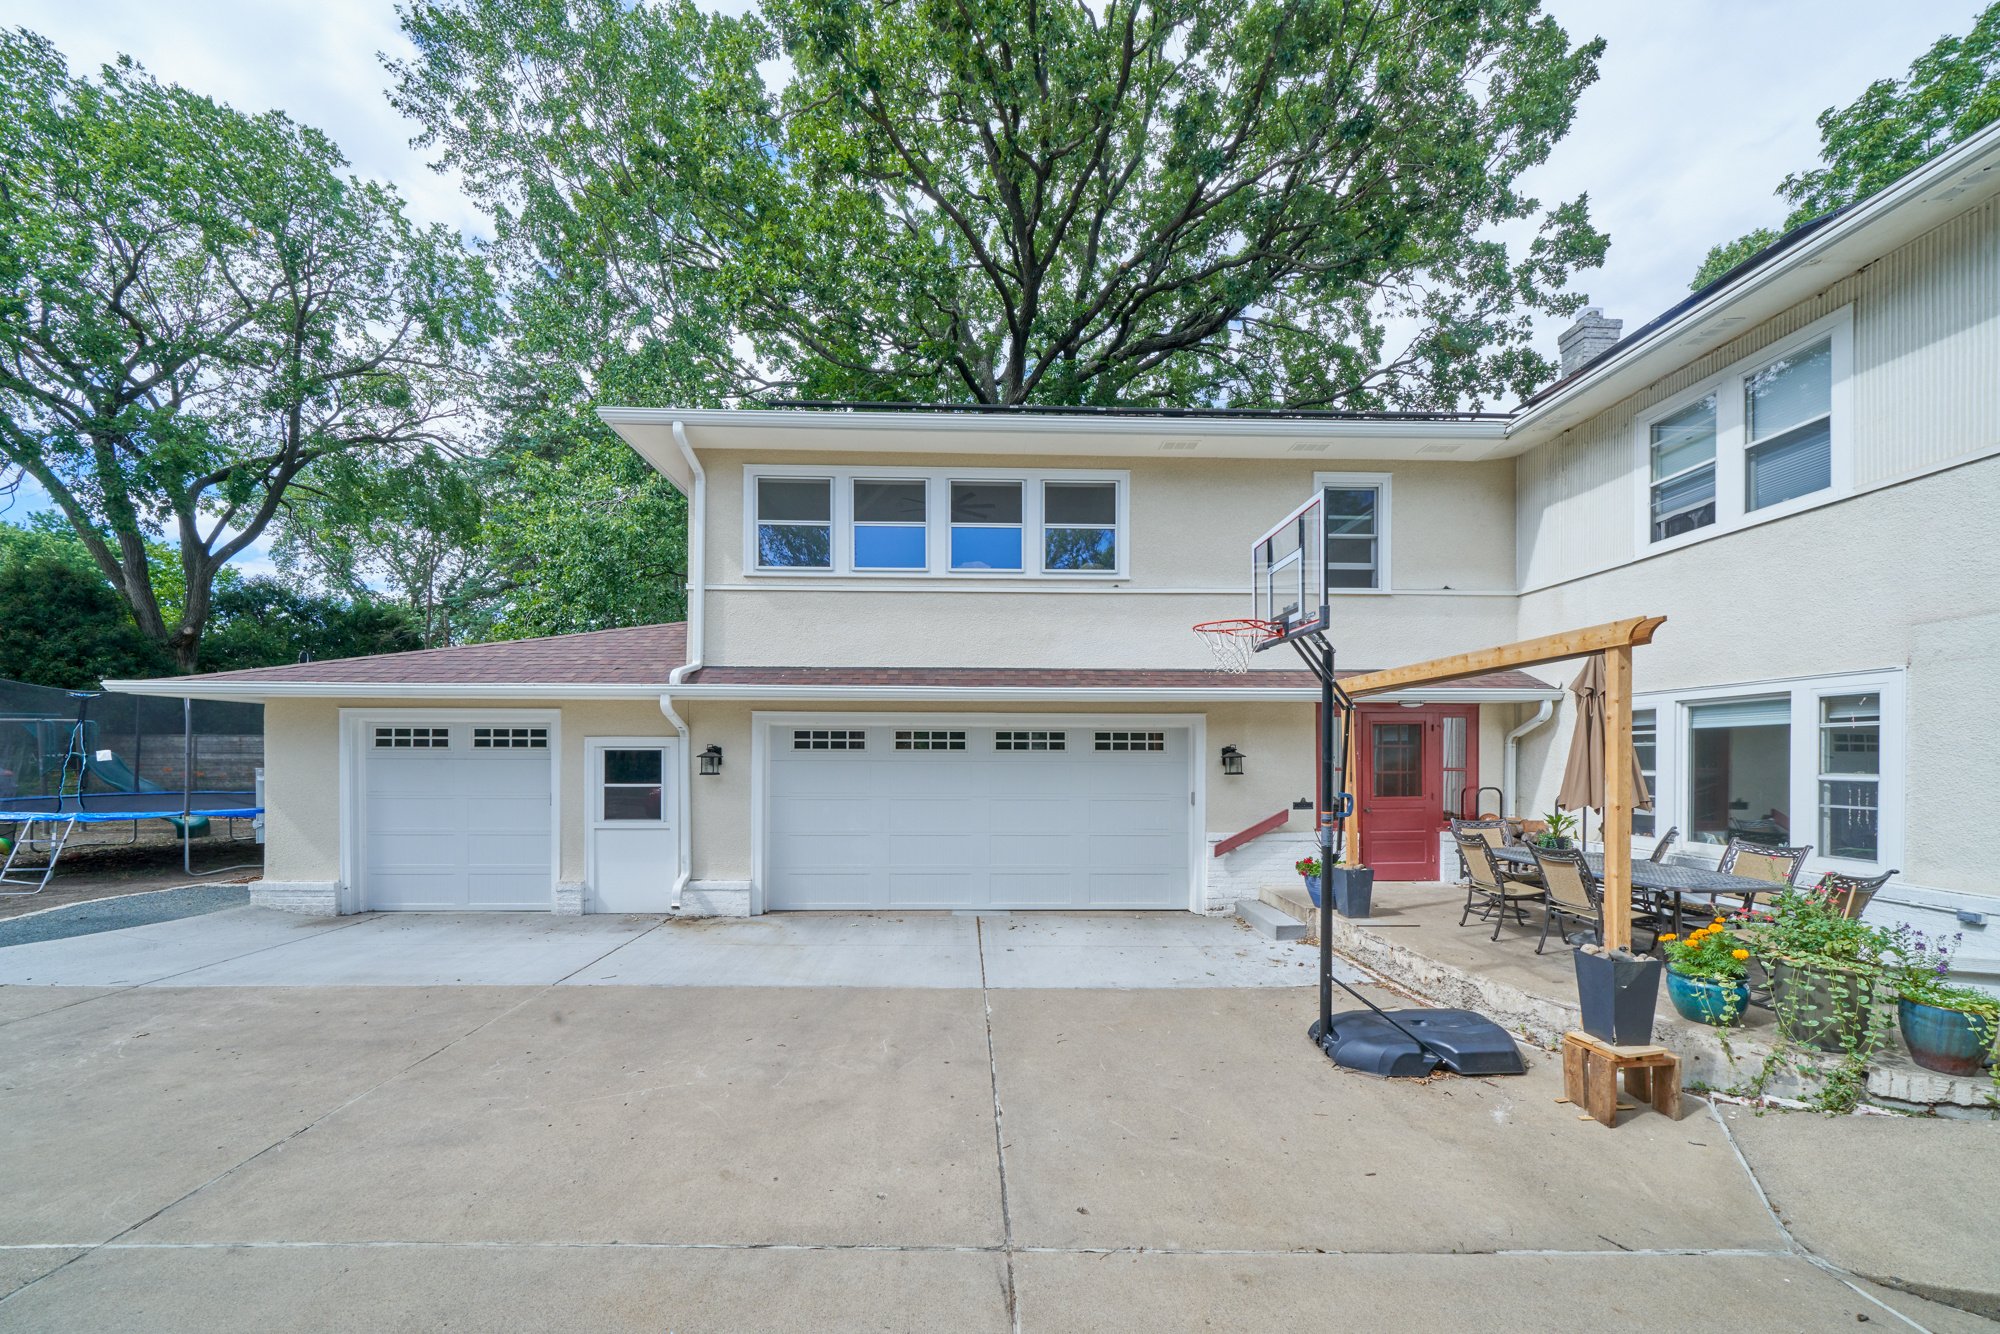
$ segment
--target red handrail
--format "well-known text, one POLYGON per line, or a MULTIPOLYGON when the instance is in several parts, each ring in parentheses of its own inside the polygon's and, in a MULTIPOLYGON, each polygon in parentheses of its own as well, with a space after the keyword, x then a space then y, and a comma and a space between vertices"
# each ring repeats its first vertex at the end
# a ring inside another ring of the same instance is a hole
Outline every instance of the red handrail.
POLYGON ((1289 818, 1290 810, 1282 810, 1240 832, 1217 842, 1212 851, 1212 856, 1219 857, 1285 825, 1289 818))

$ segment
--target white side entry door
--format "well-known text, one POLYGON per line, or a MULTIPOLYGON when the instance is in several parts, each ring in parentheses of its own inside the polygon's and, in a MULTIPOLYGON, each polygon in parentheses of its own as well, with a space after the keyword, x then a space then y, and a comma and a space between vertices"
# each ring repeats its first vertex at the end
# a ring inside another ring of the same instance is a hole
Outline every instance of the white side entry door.
POLYGON ((678 825, 679 744, 676 739, 617 737, 586 739, 587 912, 647 914, 670 911, 673 888, 680 873, 678 825))

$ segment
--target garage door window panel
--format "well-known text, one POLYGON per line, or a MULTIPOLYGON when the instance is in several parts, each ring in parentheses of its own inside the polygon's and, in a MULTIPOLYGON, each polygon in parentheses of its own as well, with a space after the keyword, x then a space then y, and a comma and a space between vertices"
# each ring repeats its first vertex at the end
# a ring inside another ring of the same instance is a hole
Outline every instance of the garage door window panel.
POLYGON ((379 749, 447 749, 450 744, 450 729, 445 727, 401 726, 381 726, 374 729, 374 746, 379 749))

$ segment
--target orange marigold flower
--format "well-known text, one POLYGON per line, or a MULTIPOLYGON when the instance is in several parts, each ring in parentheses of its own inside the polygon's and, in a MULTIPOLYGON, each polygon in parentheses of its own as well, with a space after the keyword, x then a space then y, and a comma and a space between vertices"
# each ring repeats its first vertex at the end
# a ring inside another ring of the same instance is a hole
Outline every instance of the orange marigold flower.
POLYGON ((1747 950, 1741 948, 1732 951, 1732 957, 1739 961, 1747 960, 1750 956, 1747 950))
POLYGON ((1679 939, 1679 935, 1672 933, 1668 933, 1661 936, 1660 939, 1663 942, 1671 942, 1679 939))

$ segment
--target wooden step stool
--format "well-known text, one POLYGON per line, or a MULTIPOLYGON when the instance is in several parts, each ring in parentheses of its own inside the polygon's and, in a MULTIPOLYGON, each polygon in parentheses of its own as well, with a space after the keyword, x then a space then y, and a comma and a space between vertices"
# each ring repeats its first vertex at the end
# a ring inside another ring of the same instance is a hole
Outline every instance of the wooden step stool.
POLYGON ((1575 1029, 1565 1034, 1562 1045, 1565 1092, 1568 1100, 1607 1127, 1614 1126, 1618 1105, 1619 1074, 1623 1072, 1625 1089, 1635 1100, 1650 1103, 1655 1109, 1678 1121, 1681 1114, 1680 1058, 1663 1046, 1617 1046, 1575 1029))

